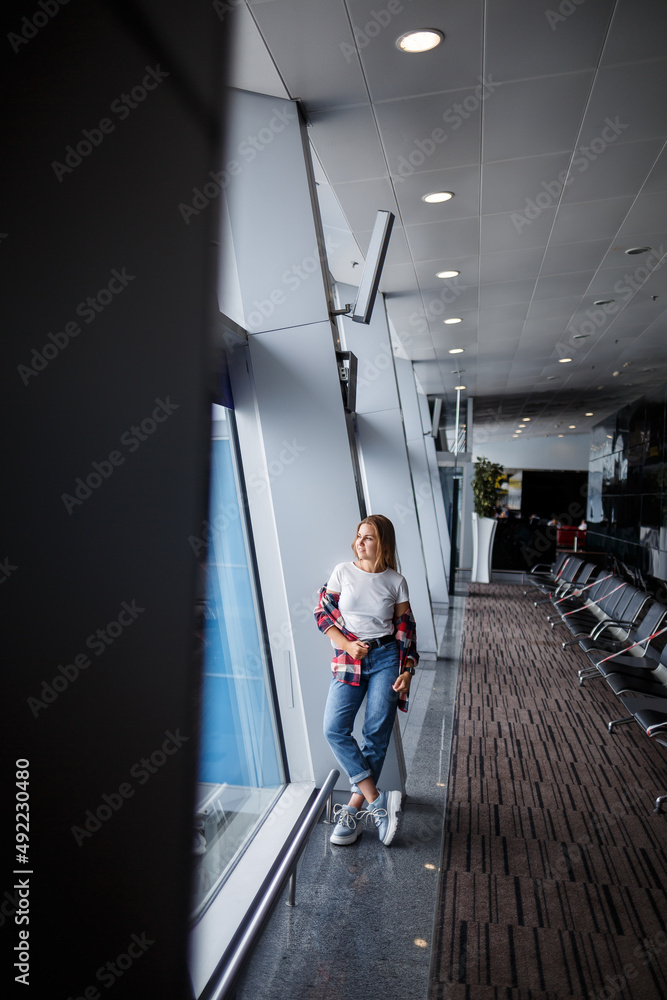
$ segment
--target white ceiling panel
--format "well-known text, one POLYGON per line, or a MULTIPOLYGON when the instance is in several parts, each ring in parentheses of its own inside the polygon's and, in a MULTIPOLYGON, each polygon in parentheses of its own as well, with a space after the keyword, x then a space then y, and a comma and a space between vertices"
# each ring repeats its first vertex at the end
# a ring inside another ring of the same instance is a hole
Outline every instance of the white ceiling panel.
POLYGON ((632 63, 602 68, 598 73, 582 127, 579 144, 590 147, 595 140, 602 141, 616 131, 615 143, 634 142, 667 135, 667 128, 662 101, 653 98, 663 89, 667 64, 665 57, 638 65, 632 63))
POLYGON ((593 272, 580 271, 575 273, 554 275, 542 277, 535 283, 534 294, 534 300, 559 298, 584 294, 593 276, 593 272))
POLYGON ((420 169, 433 170, 479 163, 480 153, 481 117, 479 109, 468 111, 462 106, 470 93, 467 89, 421 97, 376 104, 375 110, 391 173, 398 177, 408 177, 420 169))
POLYGON ((395 178, 395 189, 403 224, 407 225, 479 216, 480 166, 467 166, 443 170, 423 171, 403 179, 395 178), (455 192, 455 197, 449 201, 440 203, 425 203, 422 197, 427 194, 442 191, 455 192))
POLYGON ((617 145, 608 145, 598 153, 591 149, 583 150, 579 146, 573 159, 562 196, 562 204, 618 197, 623 195, 634 196, 647 179, 663 146, 663 139, 653 139, 640 142, 627 142, 617 145))
POLYGON ((546 204, 557 205, 561 187, 558 183, 558 177, 567 170, 571 158, 570 152, 484 163, 482 173, 482 214, 525 211, 529 207, 529 203, 539 197, 537 203, 538 207, 545 207, 544 199, 548 198, 546 204))
POLYGON ((327 111, 310 113, 308 118, 310 125, 309 138, 322 161, 327 162, 327 177, 332 184, 374 178, 386 178, 386 164, 375 121, 371 108, 367 105, 353 108, 341 109, 335 112, 327 111), (355 154, 350 156, 350 150, 355 150, 355 154))
POLYGON ((609 239, 595 240, 549 247, 544 254, 541 272, 542 276, 553 274, 569 273, 574 271, 583 270, 589 271, 597 266, 609 247, 609 239))
POLYGON ((539 272, 544 253, 541 247, 527 250, 505 251, 481 255, 479 263, 480 269, 480 280, 489 283, 493 282, 517 279, 524 277, 536 277, 539 272))
POLYGON ((642 232, 650 228, 658 219, 664 221, 667 225, 667 191, 653 194, 640 195, 632 206, 619 232, 620 237, 642 232))
POLYGON ((484 104, 483 161, 503 160, 571 150, 575 144, 581 119, 581 110, 590 89, 593 73, 588 71, 501 84, 484 104))
POLYGON ((515 303, 526 303, 530 302, 535 285, 534 280, 530 278, 521 280, 492 283, 484 283, 480 293, 480 307, 486 308, 515 303))
POLYGON ((504 213, 481 216, 481 250, 483 254, 510 250, 519 250, 547 246, 557 209, 549 207, 530 218, 524 213, 504 213))
POLYGON ((529 0, 397 0, 390 5, 363 0, 254 0, 233 4, 241 51, 234 53, 238 86, 301 100, 315 154, 323 226, 330 245, 329 267, 338 279, 355 286, 377 210, 385 207, 398 214, 381 284, 401 355, 415 361, 426 392, 440 394, 450 407, 459 378, 475 398, 475 412, 490 436, 508 436, 527 404, 544 418, 531 422, 525 435, 553 433, 555 424, 580 423, 584 405, 609 413, 667 375, 667 266, 656 266, 667 245, 667 131, 666 52, 667 4, 657 0, 587 0, 541 5, 529 0), (405 29, 430 25, 445 31, 445 43, 428 54, 400 53, 394 40, 405 29), (452 190, 451 202, 429 207, 421 197, 432 190, 452 190), (617 298, 613 314, 600 313, 595 298, 617 298), (633 245, 653 247, 652 252, 632 257, 623 252, 633 245), (443 282, 436 271, 460 269, 460 278, 443 282), (445 327, 443 318, 458 315, 463 323, 445 327), (565 354, 574 360, 565 366, 557 362, 565 354), (568 168, 571 182, 561 190, 568 168), (458 345, 465 354, 448 355, 458 345))
POLYGON ((269 3, 251 1, 250 6, 264 39, 268 41, 270 51, 292 98, 302 100, 311 112, 327 108, 366 103, 368 94, 358 59, 346 55, 345 44, 354 48, 355 44, 344 3, 327 0, 273 0, 269 3))
POLYGON ((372 231, 376 218, 378 210, 390 211, 398 216, 398 208, 395 201, 393 191, 386 176, 369 180, 362 180, 333 185, 334 191, 336 195, 348 221, 352 218, 358 220, 357 225, 359 229, 372 231))
POLYGON ((348 6, 357 35, 361 60, 373 101, 377 102, 443 90, 475 86, 481 73, 482 43, 482 0, 447 0, 446 4, 435 5, 427 0, 412 0, 408 3, 394 4, 395 14, 376 0, 348 0, 348 6), (445 39, 437 48, 420 56, 399 50, 394 42, 402 33, 425 26, 444 31, 445 39))
POLYGON ((658 58, 664 55, 664 43, 667 36, 667 6, 659 0, 639 5, 635 0, 618 0, 615 10, 609 34, 602 56, 602 64, 620 63, 658 58))
POLYGON ((607 25, 614 6, 613 0, 587 0, 576 8, 573 3, 568 12, 572 16, 563 16, 556 3, 546 7, 531 0, 497 0, 488 5, 486 70, 500 80, 511 80, 542 75, 576 71, 595 67, 601 51, 607 25), (521 25, 521 46, 516 45, 517 24, 521 25))
POLYGON ((408 226, 405 230, 415 261, 429 261, 443 257, 453 257, 457 252, 464 256, 478 253, 479 242, 479 222, 477 218, 468 218, 441 222, 408 226))
POLYGON ((572 205, 563 205, 559 208, 550 241, 552 245, 580 242, 593 239, 612 239, 621 226, 633 202, 631 197, 584 202, 572 205))

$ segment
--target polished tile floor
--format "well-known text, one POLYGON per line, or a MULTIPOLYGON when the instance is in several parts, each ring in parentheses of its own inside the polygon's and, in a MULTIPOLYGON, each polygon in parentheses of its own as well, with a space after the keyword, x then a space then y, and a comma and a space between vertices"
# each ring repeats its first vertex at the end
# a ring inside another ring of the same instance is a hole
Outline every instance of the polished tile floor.
POLYGON ((401 726, 407 770, 407 791, 399 830, 390 848, 384 848, 370 828, 352 845, 340 848, 329 844, 331 828, 322 821, 314 831, 297 869, 297 907, 286 906, 287 891, 278 903, 237 990, 237 1000, 345 1000, 358 995, 386 1000, 427 1000, 448 769, 464 599, 457 594, 448 608, 435 608, 437 633, 442 637, 437 660, 422 660, 409 714, 401 726))

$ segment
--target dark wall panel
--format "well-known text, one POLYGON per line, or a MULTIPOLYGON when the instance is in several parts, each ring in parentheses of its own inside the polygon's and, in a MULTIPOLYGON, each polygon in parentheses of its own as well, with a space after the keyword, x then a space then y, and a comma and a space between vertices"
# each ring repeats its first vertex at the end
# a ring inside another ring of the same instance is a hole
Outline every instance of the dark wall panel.
POLYGON ((29 865, 22 865, 15 848, 4 854, 0 938, 10 957, 21 927, 29 931, 31 996, 92 997, 113 986, 113 997, 183 997, 188 989, 185 962, 196 745, 197 668, 193 616, 196 565, 188 541, 206 517, 212 309, 214 305, 214 211, 188 228, 178 208, 215 166, 221 100, 220 73, 223 26, 210 2, 87 2, 5 4, 2 11, 5 72, 8 78, 3 120, 2 213, 4 456, 2 598, 4 607, 3 792, 13 842, 14 760, 29 759, 29 865), (29 874, 29 924, 16 925, 12 865, 29 874))
POLYGON ((596 426, 592 438, 589 472, 588 528, 589 546, 606 551, 631 567, 638 569, 655 592, 667 597, 667 440, 665 432, 667 416, 667 387, 662 387, 629 405, 596 426))

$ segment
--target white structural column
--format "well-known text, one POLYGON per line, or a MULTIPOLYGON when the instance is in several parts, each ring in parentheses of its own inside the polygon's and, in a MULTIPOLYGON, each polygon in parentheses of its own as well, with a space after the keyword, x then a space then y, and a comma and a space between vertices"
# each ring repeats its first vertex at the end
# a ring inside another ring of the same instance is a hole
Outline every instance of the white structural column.
POLYGON ((415 382, 424 438, 424 443, 432 488, 432 496, 443 563, 448 582, 451 558, 451 543, 449 527, 448 514, 445 508, 437 456, 437 446, 436 441, 428 432, 432 425, 428 399, 417 384, 413 369, 413 377, 415 382))
MULTIPOLYGON (((448 604, 447 579, 442 546, 434 501, 434 484, 432 480, 426 449, 427 441, 433 442, 430 425, 425 436, 412 364, 409 360, 395 358, 395 368, 408 454, 412 475, 412 486, 414 494, 414 504, 419 525, 431 599, 435 603, 448 604)), ((436 485, 437 493, 442 496, 439 478, 436 485)))
MULTIPOLYGON (((381 295, 377 300, 369 325, 358 324, 344 316, 343 322, 345 347, 358 357, 358 372, 356 405, 358 437, 369 512, 386 514, 394 523, 401 569, 409 584, 412 608, 416 620, 420 652, 436 655, 437 650, 428 580, 418 520, 405 434, 394 365, 394 358, 384 304, 381 295)), ((346 285, 339 285, 336 290, 342 302, 354 301, 356 289, 346 285)))
POLYGON ((250 513, 291 778, 321 782, 336 762, 322 734, 323 712, 331 676, 331 644, 317 631, 312 613, 318 590, 335 564, 351 557, 350 546, 360 515, 336 361, 325 271, 320 255, 319 224, 303 126, 294 103, 239 91, 233 93, 231 123, 226 156, 228 174, 226 228, 231 230, 235 252, 234 307, 236 322, 242 309, 249 347, 232 352, 231 371, 250 513))

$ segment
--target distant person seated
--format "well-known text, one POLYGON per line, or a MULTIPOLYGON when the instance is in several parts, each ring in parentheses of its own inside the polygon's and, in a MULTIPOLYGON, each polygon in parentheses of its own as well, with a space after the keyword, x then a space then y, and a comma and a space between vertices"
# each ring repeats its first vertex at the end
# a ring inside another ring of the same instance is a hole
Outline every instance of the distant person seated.
POLYGON ((561 527, 557 517, 555 513, 553 513, 551 518, 547 523, 548 527, 549 526, 561 527))
POLYGON ((584 517, 578 527, 578 530, 583 531, 587 530, 587 523, 585 519, 584 517))
POLYGON ((540 519, 539 515, 535 514, 531 514, 528 519, 528 522, 530 526, 536 525, 539 523, 540 519))

